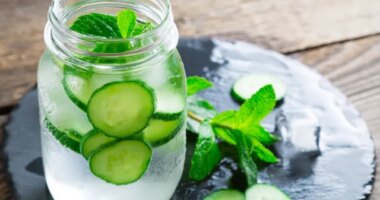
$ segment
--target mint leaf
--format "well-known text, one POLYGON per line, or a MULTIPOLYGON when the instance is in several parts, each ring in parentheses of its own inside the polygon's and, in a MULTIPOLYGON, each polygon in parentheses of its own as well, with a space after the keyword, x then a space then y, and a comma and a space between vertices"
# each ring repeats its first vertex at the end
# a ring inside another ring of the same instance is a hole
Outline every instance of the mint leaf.
POLYGON ((116 21, 116 17, 113 16, 96 13, 90 13, 92 14, 83 15, 77 18, 75 22, 71 25, 70 29, 76 32, 86 35, 103 37, 108 38, 121 38, 121 35, 118 27, 116 21))
POLYGON ((118 13, 117 18, 117 24, 121 34, 122 38, 127 38, 131 37, 136 25, 137 20, 137 16, 135 12, 133 10, 127 9, 128 10, 124 10, 118 13))
POLYGON ((146 32, 150 30, 153 30, 154 28, 153 24, 150 22, 143 23, 137 22, 137 23, 134 30, 132 34, 132 36, 136 36, 146 32))
POLYGON ((212 130, 211 126, 208 121, 204 121, 200 127, 198 139, 195 148, 194 153, 192 157, 189 175, 191 179, 198 181, 202 180, 208 176, 213 171, 220 161, 222 157, 218 146, 215 140, 216 140, 212 130))
POLYGON ((254 139, 252 139, 250 140, 252 147, 251 145, 251 149, 250 153, 255 155, 261 160, 268 163, 277 163, 278 161, 277 157, 268 149, 258 141, 254 139))
POLYGON ((260 125, 256 125, 258 126, 246 126, 239 129, 242 132, 248 136, 249 136, 257 140, 263 144, 264 145, 269 146, 275 144, 279 139, 278 137, 270 133, 266 130, 260 125))
POLYGON ((196 115, 199 119, 200 120, 196 120, 190 117, 187 120, 187 130, 188 130, 194 133, 198 133, 201 123, 200 121, 204 121, 206 119, 212 119, 216 114, 217 113, 213 105, 212 105, 207 101, 197 96, 192 96, 188 98, 187 109, 189 113, 196 115))
POLYGON ((236 122, 240 128, 241 127, 250 126, 259 124, 274 108, 276 103, 276 99, 274 90, 272 86, 271 85, 267 85, 262 88, 243 104, 240 108, 236 114, 236 122))
POLYGON ((209 81, 206 79, 202 77, 194 76, 192 76, 187 78, 187 95, 190 96, 191 96, 201 91, 213 86, 213 84, 209 81))
POLYGON ((236 144, 236 140, 230 130, 235 128, 235 119, 236 111, 227 111, 220 113, 215 117, 212 120, 213 129, 216 135, 221 139, 227 142, 228 143, 235 145, 236 144))
POLYGON ((240 166, 244 173, 246 177, 246 179, 248 186, 251 186, 257 183, 257 177, 258 171, 257 167, 252 158, 250 152, 251 149, 250 144, 247 140, 244 134, 243 134, 238 131, 234 131, 234 135, 236 139, 238 154, 239 152, 239 162, 240 166))

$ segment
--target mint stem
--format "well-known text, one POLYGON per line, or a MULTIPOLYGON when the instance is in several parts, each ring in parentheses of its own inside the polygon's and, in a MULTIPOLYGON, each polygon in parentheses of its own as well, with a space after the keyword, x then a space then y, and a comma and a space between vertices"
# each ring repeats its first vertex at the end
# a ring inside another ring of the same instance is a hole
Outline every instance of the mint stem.
POLYGON ((190 111, 188 111, 187 114, 190 118, 200 123, 202 123, 205 119, 201 117, 190 111))

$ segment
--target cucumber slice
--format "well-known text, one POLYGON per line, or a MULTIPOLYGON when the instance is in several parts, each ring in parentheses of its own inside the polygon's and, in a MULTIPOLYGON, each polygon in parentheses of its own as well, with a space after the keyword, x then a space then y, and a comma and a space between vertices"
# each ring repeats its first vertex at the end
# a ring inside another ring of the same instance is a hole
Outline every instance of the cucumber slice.
POLYGON ((141 141, 135 140, 125 140, 121 141, 118 141, 108 144, 101 148, 91 155, 89 160, 91 172, 96 176, 110 183, 117 185, 122 185, 131 183, 136 181, 143 176, 149 165, 152 155, 152 149, 145 143, 141 141))
POLYGON ((162 145, 166 143, 176 136, 176 135, 182 126, 183 125, 183 121, 182 119, 178 119, 169 121, 157 119, 152 119, 149 124, 148 127, 143 130, 143 137, 144 141, 148 142, 153 147, 162 145))
POLYGON ((85 111, 87 107, 88 100, 89 100, 91 96, 93 91, 92 91, 90 83, 91 74, 87 73, 83 71, 73 69, 72 67, 66 66, 64 68, 64 77, 62 81, 63 86, 65 91, 70 99, 80 108, 85 111))
POLYGON ((60 130, 55 126, 52 124, 48 118, 45 118, 44 121, 45 126, 62 145, 74 151, 75 152, 79 153, 81 137, 82 137, 80 134, 75 131, 71 130, 64 131, 60 130))
POLYGON ((90 71, 86 71, 73 67, 65 65, 64 70, 64 77, 62 81, 62 84, 67 95, 71 101, 84 111, 86 111, 89 100, 94 92, 101 87, 108 83, 117 81, 121 81, 125 79, 125 75, 121 75, 117 74, 113 75, 109 74, 96 74, 90 71))
POLYGON ((238 79, 234 84, 231 93, 233 98, 240 102, 243 102, 248 99, 260 89, 266 85, 272 84, 271 85, 273 86, 276 96, 276 100, 278 101, 284 98, 286 91, 286 85, 279 79, 271 75, 267 74, 249 74, 238 79))
POLYGON ((93 126, 108 136, 118 138, 123 138, 131 136, 143 130, 148 124, 155 110, 155 99, 152 88, 151 89, 141 81, 125 81, 121 82, 113 82, 106 85, 96 91, 92 96, 89 102, 87 111, 88 117, 93 126))
POLYGON ((276 187, 270 185, 264 184, 257 184, 253 186, 252 186, 246 190, 245 194, 247 200, 291 200, 291 198, 284 193, 279 189, 276 187))
POLYGON ((159 90, 156 92, 157 98, 157 102, 156 113, 154 114, 154 118, 159 119, 167 120, 171 120, 178 119, 181 115, 185 109, 186 101, 184 97, 186 95, 182 95, 177 92, 179 91, 171 90, 159 90))
POLYGON ((229 189, 223 189, 212 193, 212 194, 208 196, 203 200, 245 200, 245 197, 243 193, 237 190, 229 189))
POLYGON ((91 154, 95 152, 98 148, 104 145, 114 141, 117 139, 110 137, 109 137, 105 135, 101 132, 97 130, 92 130, 92 131, 82 138, 80 145, 80 151, 83 156, 87 159, 89 158, 91 154))

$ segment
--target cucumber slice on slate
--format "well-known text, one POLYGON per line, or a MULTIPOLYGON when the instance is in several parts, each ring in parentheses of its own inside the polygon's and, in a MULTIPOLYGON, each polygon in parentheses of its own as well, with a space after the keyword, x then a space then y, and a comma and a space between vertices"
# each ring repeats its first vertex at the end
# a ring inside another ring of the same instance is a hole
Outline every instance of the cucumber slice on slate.
POLYGON ((286 91, 286 86, 284 82, 277 78, 269 74, 249 74, 238 79, 234 84, 231 91, 232 97, 236 100, 240 102, 243 102, 248 99, 260 89, 266 85, 270 85, 271 84, 274 89, 276 96, 276 100, 278 101, 284 98, 286 91))
POLYGON ((245 193, 246 197, 247 200, 290 200, 292 199, 279 189, 277 187, 265 184, 256 184, 247 189, 245 193))
POLYGON ((110 183, 117 185, 123 185, 135 182, 143 176, 149 165, 152 155, 152 150, 145 142, 136 140, 124 140, 111 143, 104 146, 91 155, 89 160, 91 172, 96 176, 110 183))
POLYGON ((92 130, 92 131, 82 138, 80 145, 80 151, 83 156, 87 159, 89 158, 92 153, 93 153, 99 148, 104 145, 114 141, 117 139, 110 137, 109 137, 105 135, 100 131, 96 130, 92 130))
POLYGON ((95 91, 89 102, 87 111, 88 117, 90 121, 96 129, 100 130, 109 137, 124 138, 131 136, 140 132, 147 126, 155 110, 155 97, 152 90, 147 85, 140 81, 124 81, 120 82, 114 82, 107 84, 95 91))
POLYGON ((178 119, 169 121, 158 119, 152 119, 147 128, 145 128, 142 132, 144 141, 148 142, 150 145, 155 147, 158 146, 162 145, 166 143, 176 136, 176 135, 181 127, 182 127, 183 121, 182 119, 178 119))
POLYGON ((243 193, 237 190, 231 189, 221 189, 223 190, 219 190, 215 192, 214 192, 205 198, 204 200, 245 200, 245 197, 243 193))

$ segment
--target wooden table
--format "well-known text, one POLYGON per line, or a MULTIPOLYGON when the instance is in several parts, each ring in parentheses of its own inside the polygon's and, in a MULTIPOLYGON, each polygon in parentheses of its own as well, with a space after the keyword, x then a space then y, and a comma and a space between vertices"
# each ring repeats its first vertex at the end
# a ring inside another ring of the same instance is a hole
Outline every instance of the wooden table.
MULTIPOLYGON (((172 0, 175 19, 182 36, 191 36, 195 37, 206 36, 228 39, 238 39, 254 43, 267 48, 273 49, 293 57, 309 65, 327 77, 347 95, 360 111, 367 122, 376 144, 380 144, 380 0, 288 0, 284 1, 268 0, 172 0)), ((23 95, 36 84, 36 69, 39 57, 44 49, 43 36, 43 29, 46 22, 46 14, 50 0, 0 0, 0 127, 8 120, 8 115, 23 95)), ((14 199, 4 164, 4 156, 0 155, 0 200, 7 200, 14 199)), ((377 175, 371 200, 380 199, 380 175, 377 175)), ((3 141, 4 134, 0 128, 0 141, 3 141)), ((380 145, 375 151, 380 154, 380 145)))

